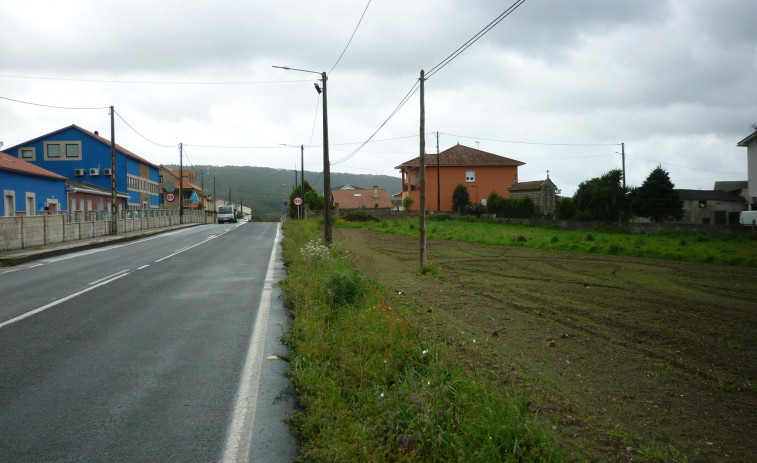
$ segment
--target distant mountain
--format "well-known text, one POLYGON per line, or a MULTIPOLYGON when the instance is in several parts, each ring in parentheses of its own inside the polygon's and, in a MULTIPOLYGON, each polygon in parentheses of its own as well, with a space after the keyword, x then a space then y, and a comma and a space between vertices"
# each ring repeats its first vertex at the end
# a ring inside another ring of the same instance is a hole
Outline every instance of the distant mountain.
MULTIPOLYGON (((228 199, 230 189, 233 202, 238 203, 242 201, 244 205, 252 208, 253 214, 262 216, 271 213, 278 213, 282 211, 282 202, 288 198, 294 187, 295 181, 295 174, 293 169, 288 170, 248 166, 220 166, 200 165, 183 168, 196 172, 196 184, 203 187, 206 194, 214 195, 214 178, 216 198, 228 199)), ((331 187, 335 188, 347 184, 361 188, 371 188, 375 186, 386 189, 390 195, 400 190, 402 178, 382 175, 355 174, 331 172, 330 181, 331 187)), ((312 172, 305 170, 305 179, 319 194, 323 196, 323 181, 322 172, 312 172)), ((301 183, 299 170, 297 182, 301 183)), ((170 166, 179 169, 177 165, 170 166)))

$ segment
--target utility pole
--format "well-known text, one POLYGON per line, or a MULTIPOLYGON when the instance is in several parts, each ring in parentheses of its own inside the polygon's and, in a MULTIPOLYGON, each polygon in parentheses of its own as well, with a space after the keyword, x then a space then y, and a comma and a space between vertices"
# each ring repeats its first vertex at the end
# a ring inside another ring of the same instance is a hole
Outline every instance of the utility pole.
POLYGON ((419 167, 419 186, 420 192, 419 210, 420 254, 420 266, 423 267, 426 263, 426 240, 425 217, 425 126, 425 121, 424 70, 420 70, 420 144, 419 167))
POLYGON ((436 140, 437 162, 437 204, 437 211, 441 213, 440 198, 440 163, 439 140, 439 133, 437 130, 436 135, 436 140))
POLYGON ((326 72, 322 72, 323 94, 323 146, 324 180, 324 233, 326 246, 330 246, 332 243, 331 216, 330 180, 330 168, 329 155, 328 132, 327 103, 327 76, 326 72))
POLYGON ((179 187, 180 209, 179 207, 180 215, 180 224, 184 224, 183 217, 183 200, 184 202, 183 193, 183 144, 179 142, 180 160, 180 177, 179 179, 180 183, 179 187))
POLYGON ((111 139, 111 212, 111 235, 117 235, 117 217, 116 176, 116 167, 115 144, 114 115, 114 106, 110 106, 111 139))
POLYGON ((204 189, 204 171, 201 171, 201 193, 200 204, 202 209, 204 209, 205 198, 204 189))
POLYGON ((624 143, 625 142, 621 143, 622 164, 623 174, 623 187, 625 191, 626 185, 626 179, 625 160, 625 156, 624 143))
POLYGON ((304 144, 301 144, 301 182, 303 186, 303 190, 302 193, 304 199, 304 180, 305 182, 304 175, 304 144))
POLYGON ((216 208, 217 203, 216 190, 216 178, 214 175, 213 180, 213 210, 216 211, 217 211, 217 206, 216 208))

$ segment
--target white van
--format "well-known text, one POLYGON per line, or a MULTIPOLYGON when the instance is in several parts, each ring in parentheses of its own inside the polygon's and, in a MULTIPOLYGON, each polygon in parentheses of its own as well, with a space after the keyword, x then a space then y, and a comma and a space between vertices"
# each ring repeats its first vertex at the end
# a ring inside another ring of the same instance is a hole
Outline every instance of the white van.
POLYGON ((224 223, 235 223, 237 222, 235 209, 233 205, 226 205, 218 207, 217 219, 219 224, 224 223))
POLYGON ((750 226, 757 225, 757 209, 752 211, 742 211, 740 214, 739 222, 741 225, 750 226))

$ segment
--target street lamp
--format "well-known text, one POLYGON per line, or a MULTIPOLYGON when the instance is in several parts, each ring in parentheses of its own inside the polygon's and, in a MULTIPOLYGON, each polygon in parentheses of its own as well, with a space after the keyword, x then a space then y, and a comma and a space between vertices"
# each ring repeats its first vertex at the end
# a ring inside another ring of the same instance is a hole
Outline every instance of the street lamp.
POLYGON ((322 94, 323 102, 323 167, 324 189, 324 238, 326 246, 330 246, 332 242, 331 225, 330 181, 330 169, 329 154, 328 131, 327 98, 327 75, 325 71, 320 73, 313 71, 287 67, 289 66, 274 66, 272 67, 292 71, 296 71, 317 74, 321 74, 322 88, 315 82, 315 86, 317 93, 322 94))

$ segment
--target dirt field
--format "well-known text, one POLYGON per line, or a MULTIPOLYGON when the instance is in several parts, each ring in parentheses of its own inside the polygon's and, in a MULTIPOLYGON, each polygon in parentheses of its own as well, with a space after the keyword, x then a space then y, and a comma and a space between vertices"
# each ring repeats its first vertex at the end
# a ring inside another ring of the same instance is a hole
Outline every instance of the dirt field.
POLYGON ((438 276, 415 274, 419 266, 418 240, 356 229, 334 229, 334 243, 347 253, 349 262, 396 293, 397 301, 415 309, 420 326, 434 326, 448 344, 460 347, 462 363, 471 368, 489 368, 531 400, 531 407, 557 431, 570 460, 619 461, 755 461, 757 447, 757 269, 477 245, 446 241, 429 241, 428 258, 433 266, 443 268, 438 276))

